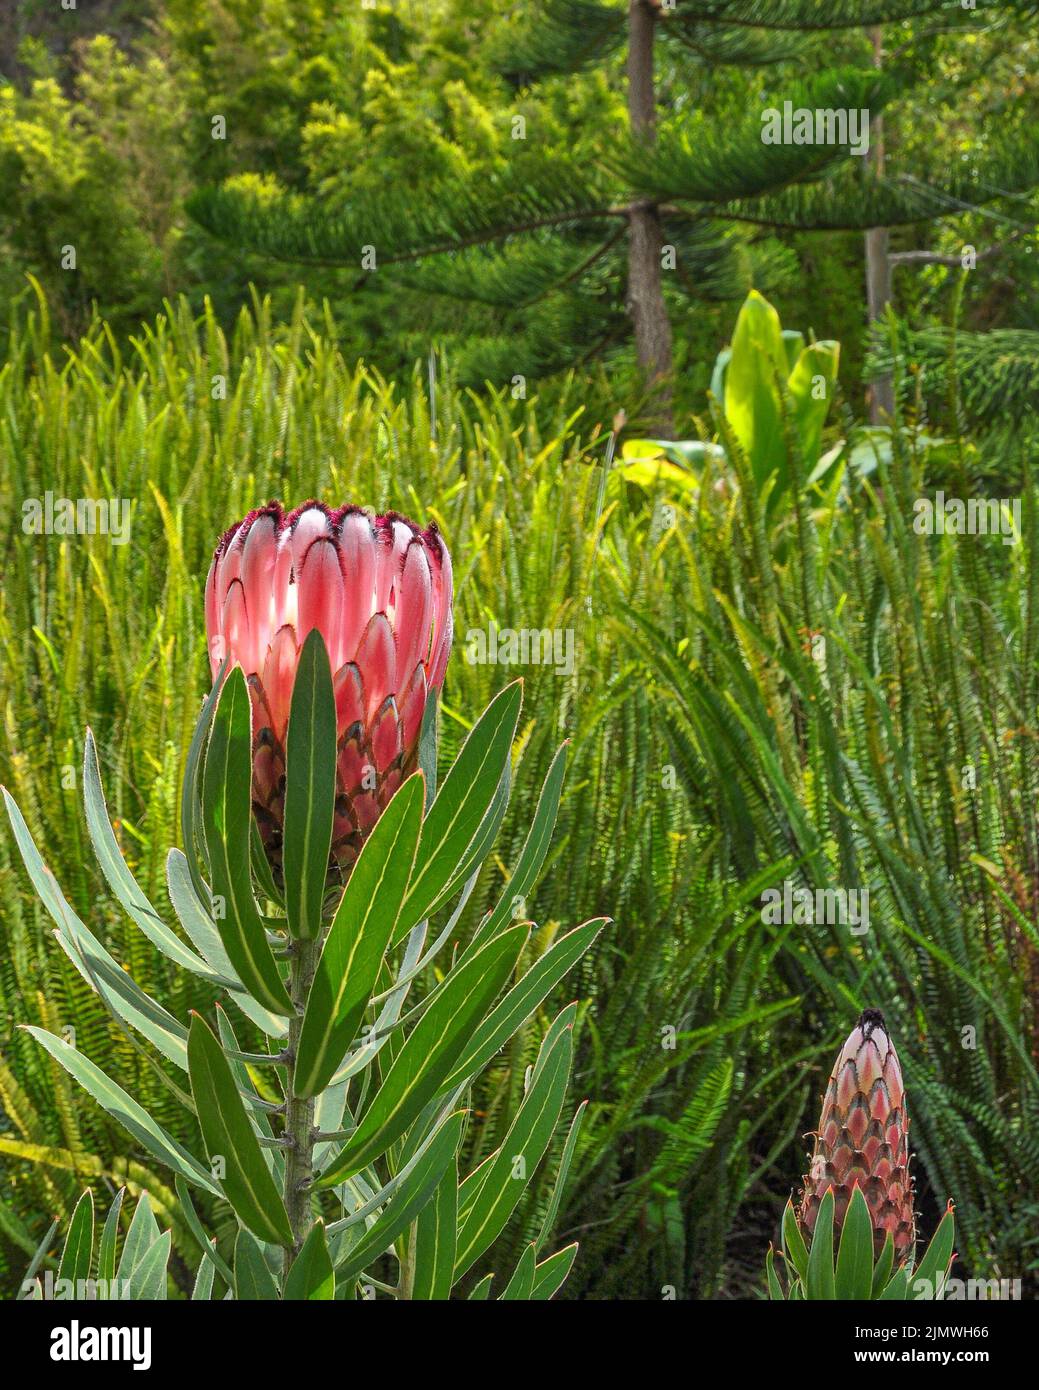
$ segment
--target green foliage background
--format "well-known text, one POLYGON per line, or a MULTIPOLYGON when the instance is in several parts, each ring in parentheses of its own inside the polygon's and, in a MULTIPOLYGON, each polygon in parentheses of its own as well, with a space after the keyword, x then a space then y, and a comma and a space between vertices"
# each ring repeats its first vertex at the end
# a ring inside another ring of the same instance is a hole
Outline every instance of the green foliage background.
MULTIPOLYGON (((820 505, 802 497, 775 535, 766 531, 752 491, 710 474, 697 492, 645 489, 601 469, 610 419, 634 392, 630 348, 620 342, 601 363, 528 383, 527 401, 503 387, 469 390, 471 342, 513 331, 500 309, 459 304, 432 285, 271 263, 213 242, 185 217, 183 201, 199 185, 230 180, 263 196, 278 187, 339 203, 448 176, 490 177, 513 157, 512 116, 525 114, 540 160, 581 159, 624 105, 617 68, 512 89, 482 60, 497 6, 405 3, 369 11, 318 0, 170 0, 165 5, 95 7, 96 36, 41 6, 23 6, 0 51, 0 293, 10 328, 0 379, 0 718, 0 769, 75 908, 140 982, 178 1015, 211 1002, 166 966, 104 899, 85 841, 77 788, 84 725, 93 725, 122 845, 146 893, 161 904, 164 851, 176 841, 181 765, 208 678, 200 597, 212 546, 226 526, 266 497, 352 499, 440 523, 455 557, 458 644, 445 687, 445 752, 513 671, 466 662, 465 633, 488 626, 574 629, 576 674, 528 667, 515 793, 500 850, 467 908, 470 928, 506 878, 557 739, 572 738, 571 766, 554 849, 531 912, 544 926, 532 949, 595 913, 616 921, 540 1021, 503 1053, 475 1101, 469 1155, 477 1162, 506 1129, 546 1017, 574 996, 581 1001, 573 1101, 591 1099, 559 1232, 582 1241, 566 1297, 754 1296, 762 1291, 761 1257, 801 1168, 825 1068, 859 1007, 884 1007, 906 1066, 924 1231, 953 1195, 962 1257, 974 1276, 1027 1276, 1035 1268, 1039 846, 1036 828, 1039 569, 1030 453, 1036 295, 1031 202, 1015 203, 1016 240, 967 282, 953 335, 948 268, 899 269, 896 289, 905 320, 872 349, 882 367, 897 367, 902 418, 916 426, 874 479, 820 505), (921 543, 905 522, 921 489, 1020 487, 1025 503, 1021 545, 921 543), (819 929, 767 929, 759 894, 787 875, 807 885, 870 884, 878 932, 860 941, 819 929), (132 541, 24 535, 22 502, 52 494, 131 499, 132 541), (63 245, 77 246, 77 273, 60 270, 63 245), (810 656, 813 635, 825 635, 825 670, 810 656), (213 115, 226 117, 229 140, 211 139, 213 115)), ((145 1191, 174 1233, 173 1275, 185 1284, 189 1244, 167 1184, 17 1027, 66 1027, 173 1131, 184 1125, 146 1058, 117 1033, 55 945, 6 833, 0 835, 0 1275, 11 1292, 52 1216, 68 1217, 83 1183, 145 1191)), ((963 88, 986 121, 1015 122, 1034 85, 1034 40, 1023 27, 1009 49, 1003 33, 934 42, 926 89, 890 131, 909 159, 958 160, 986 125, 965 115, 963 88)), ((866 353, 860 237, 786 235, 774 299, 788 324, 841 340, 843 395, 825 443, 854 429, 866 353)), ((703 412, 714 354, 731 333, 731 305, 676 317, 680 406, 703 412)), ((716 115, 741 111, 760 78, 727 72, 687 96, 716 115)), ((516 1257, 548 1198, 538 1186, 502 1239, 516 1257)), ((932 233, 945 252, 981 237, 967 210, 932 233)))

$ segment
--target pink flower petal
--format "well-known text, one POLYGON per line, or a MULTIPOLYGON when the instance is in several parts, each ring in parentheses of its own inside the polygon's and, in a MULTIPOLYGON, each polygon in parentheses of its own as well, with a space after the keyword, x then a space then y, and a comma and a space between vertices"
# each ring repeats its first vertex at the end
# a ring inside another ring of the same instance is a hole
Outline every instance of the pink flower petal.
POLYGON ((361 673, 366 697, 366 721, 370 722, 388 694, 395 694, 396 670, 396 653, 392 630, 388 618, 381 612, 377 612, 371 618, 366 628, 357 652, 356 663, 361 673))

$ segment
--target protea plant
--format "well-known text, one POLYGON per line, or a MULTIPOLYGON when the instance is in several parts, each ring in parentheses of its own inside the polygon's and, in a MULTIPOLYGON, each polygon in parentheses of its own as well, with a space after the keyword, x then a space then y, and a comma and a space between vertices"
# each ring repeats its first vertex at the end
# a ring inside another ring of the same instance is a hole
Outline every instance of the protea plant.
POLYGON ((909 1118, 900 1064, 881 1012, 865 1010, 838 1054, 826 1089, 809 1172, 805 1177, 799 1211, 788 1201, 782 1224, 782 1252, 792 1281, 785 1294, 771 1247, 765 1264, 771 1297, 781 1299, 938 1299, 953 1258, 954 1219, 951 1201, 919 1268, 913 1269, 916 1241, 913 1182, 910 1175, 909 1118))
MULTIPOLYGON (((201 977, 222 1002, 183 1021, 140 988, 65 900, 12 797, 3 796, 28 875, 56 924, 59 944, 123 1029, 134 1028, 153 1066, 187 1074, 169 1085, 190 1117, 191 1147, 184 1146, 76 1045, 40 1027, 28 1031, 175 1179, 182 1231, 191 1230, 201 1262, 194 1296, 276 1299, 358 1298, 446 1299, 490 1249, 549 1154, 558 1155, 555 1178, 538 1198, 545 1218, 514 1269, 494 1286, 502 1299, 549 1299, 567 1277, 577 1246, 545 1252, 585 1108, 579 1105, 560 1144, 553 1144, 566 1100, 577 1005, 569 1005, 550 1022, 498 1147, 467 1174, 464 1103, 474 1079, 530 1019, 600 933, 602 918, 562 934, 531 958, 532 922, 515 918, 544 865, 563 784, 565 745, 552 761, 525 842, 496 902, 467 932, 463 911, 506 814, 523 685, 506 685, 477 720, 442 783, 437 778, 436 702, 451 644, 451 567, 439 534, 396 517, 310 503, 287 514, 275 503, 255 511, 223 537, 209 576, 205 599, 215 679, 188 752, 182 800, 182 848, 170 849, 166 871, 176 928, 151 903, 125 861, 105 806, 96 747, 88 730, 84 762, 85 816, 100 867, 121 907, 172 965, 201 977)), ((165 1286, 170 1243, 142 1198, 117 1268, 114 1262, 119 1203, 106 1226, 97 1267, 126 1281, 131 1297, 155 1297, 165 1286)), ((59 1268, 73 1281, 93 1272, 93 1206, 88 1197, 78 1205, 59 1268)), ((26 1275, 27 1296, 44 1296, 37 1275, 50 1235, 26 1275)), ((487 1298, 493 1279, 485 1274, 472 1293, 487 1298)))
POLYGON ((320 632, 331 664, 336 712, 336 798, 331 848, 332 866, 345 871, 354 862, 367 834, 401 783, 416 769, 420 731, 429 696, 442 686, 452 641, 452 573, 449 552, 434 525, 424 530, 396 513, 374 516, 352 504, 334 510, 310 500, 287 514, 276 501, 253 511, 224 534, 215 552, 206 584, 206 621, 213 678, 237 663, 247 678, 253 709, 253 809, 275 880, 281 882, 287 729, 293 687, 305 638, 313 630, 320 632))

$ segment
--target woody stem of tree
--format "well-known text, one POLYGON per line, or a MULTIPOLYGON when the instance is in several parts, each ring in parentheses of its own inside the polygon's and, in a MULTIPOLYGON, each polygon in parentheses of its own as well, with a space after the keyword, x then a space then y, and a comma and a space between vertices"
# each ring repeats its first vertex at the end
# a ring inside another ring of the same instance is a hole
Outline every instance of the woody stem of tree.
POLYGON ((310 1185, 313 1175, 314 1122, 314 1099, 297 1097, 295 1089, 296 1060, 305 1004, 311 986, 320 949, 320 941, 297 940, 291 960, 289 990, 293 1011, 290 1017, 287 1052, 289 1057, 285 1081, 285 1135, 291 1142, 285 1151, 284 1200, 293 1237, 293 1246, 285 1251, 284 1266, 286 1276, 308 1233, 311 1207, 310 1185))
MULTIPOLYGON (((672 332, 662 287, 662 261, 663 235, 658 205, 651 201, 638 201, 628 211, 629 237, 627 305, 633 324, 638 362, 652 395, 652 427, 667 437, 673 436, 671 375, 672 365, 672 332)), ((633 135, 647 144, 655 139, 654 39, 659 10, 650 0, 629 0, 629 41, 627 65, 629 121, 633 135)))
MULTIPOLYGON (((889 230, 885 226, 867 229, 865 236, 866 287, 869 323, 873 323, 884 314, 892 296, 892 274, 889 230)), ((893 382, 890 374, 873 381, 869 393, 869 409, 871 424, 878 425, 890 420, 894 411, 893 382)), ((870 145, 868 159, 874 173, 883 177, 885 165, 884 129, 882 116, 877 116, 870 122, 870 145)), ((883 65, 883 29, 878 26, 870 30, 873 53, 873 66, 879 70, 883 65)))

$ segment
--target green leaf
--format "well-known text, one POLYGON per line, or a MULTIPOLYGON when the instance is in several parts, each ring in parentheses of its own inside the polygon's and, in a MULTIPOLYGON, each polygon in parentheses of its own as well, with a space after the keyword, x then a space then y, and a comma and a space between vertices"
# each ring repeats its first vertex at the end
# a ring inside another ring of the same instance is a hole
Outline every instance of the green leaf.
POLYGON ((546 1301, 552 1298, 565 1281, 571 1270, 578 1251, 578 1242, 573 1242, 537 1265, 534 1274, 533 1284, 530 1296, 531 1301, 546 1301))
POLYGON ((59 1265, 58 1278, 71 1281, 87 1280, 90 1276, 93 1246, 94 1228, 93 1197, 88 1188, 78 1200, 70 1224, 59 1265))
POLYGON ((404 782, 376 823, 353 868, 321 953, 307 1003, 297 1051, 296 1092, 303 1097, 315 1095, 326 1087, 355 1036, 376 983, 406 893, 422 825, 423 779, 418 773, 404 782))
POLYGON ((284 1204, 263 1158, 256 1135, 248 1118, 229 1065, 215 1036, 199 1015, 194 1014, 191 1021, 188 1046, 189 1074, 203 1136, 210 1159, 223 1158, 225 1175, 220 1182, 222 1191, 245 1226, 263 1241, 284 1246, 292 1245, 292 1234, 284 1204))
POLYGON ((522 681, 513 682, 495 697, 470 732, 426 816, 422 830, 415 873, 394 938, 398 941, 435 909, 472 870, 469 848, 478 840, 487 816, 494 813, 517 725, 522 697, 522 681))
POLYGON ((208 1173, 194 1157, 158 1125, 146 1111, 92 1062, 61 1039, 38 1027, 26 1026, 26 1030, 49 1052, 80 1085, 150 1153, 165 1165, 194 1183, 217 1195, 219 1191, 208 1173))
POLYGON ((803 1284, 808 1280, 808 1251, 799 1227, 792 1201, 788 1199, 783 1215, 782 1226, 782 1239, 784 1252, 803 1284))
POLYGON ((514 987, 508 991, 487 1017, 474 1031, 462 1054, 445 1083, 445 1091, 478 1072, 531 1015, 594 942, 609 918, 596 918, 574 929, 556 941, 514 987))
MULTIPOLYGON (((572 1028, 567 1027, 558 1036, 544 1042, 527 1092, 501 1146, 491 1159, 465 1181, 478 1180, 478 1190, 460 1223, 455 1278, 460 1278, 497 1238, 518 1203, 529 1180, 551 1141, 564 1101, 573 1051, 572 1028)), ((460 1207, 466 1207, 464 1182, 460 1191, 460 1207)))
POLYGON ((168 1265, 171 1249, 172 1235, 167 1231, 151 1244, 130 1275, 129 1299, 136 1301, 148 1301, 165 1300, 167 1295, 168 1265))
POLYGON ((203 755, 212 725, 227 666, 226 657, 218 672, 211 690, 205 699, 191 739, 185 765, 181 802, 181 829, 186 863, 195 893, 201 898, 205 899, 206 889, 198 864, 198 848, 204 839, 199 819, 200 802, 199 793, 199 776, 203 755))
POLYGON ((302 645, 294 681, 286 742, 286 776, 283 855, 286 912, 291 936, 311 940, 319 935, 331 843, 335 796, 337 731, 335 699, 328 655, 320 630, 313 627, 302 645))
POLYGON ((896 1270, 890 1281, 879 1296, 879 1301, 893 1301, 906 1300, 908 1296, 908 1287, 909 1271, 907 1266, 903 1266, 896 1270))
POLYGON ((950 1202, 920 1264, 911 1276, 910 1283, 914 1301, 935 1300, 944 1284, 953 1254, 954 1234, 954 1212, 950 1202), (926 1287, 917 1292, 917 1285, 922 1281, 931 1289, 929 1294, 926 1287))
POLYGON ((586 1099, 577 1108, 570 1126, 560 1159, 551 1197, 540 1230, 536 1244, 539 1251, 547 1241, 551 1233, 565 1188, 577 1141, 588 1104, 586 1099))
POLYGON ((781 1282, 774 1267, 774 1257, 775 1253, 771 1244, 766 1257, 766 1274, 770 1300, 775 1301, 786 1301, 781 1282))
POLYGON ((439 689, 429 693, 423 715, 419 738, 417 761, 425 781, 427 796, 431 803, 435 797, 437 788, 439 689))
POLYGON ((143 1192, 138 1201, 124 1243, 119 1263, 117 1276, 120 1281, 129 1281, 133 1273, 147 1252, 158 1240, 161 1234, 151 1208, 150 1200, 147 1193, 143 1192))
POLYGON ((427 1008, 398 1051, 383 1082, 353 1135, 317 1184, 324 1188, 356 1173, 380 1155, 404 1133, 428 1102, 444 1088, 444 1081, 474 1029, 514 969, 529 935, 528 928, 520 924, 503 932, 453 969, 433 1003, 427 1008))
POLYGON ((432 1199, 422 1209, 415 1224, 414 1247, 414 1273, 412 1295, 413 1300, 440 1301, 449 1299, 453 1282, 456 1246, 458 1184, 456 1163, 452 1162, 447 1167, 432 1199))
POLYGON ((894 1248, 891 1232, 887 1231, 880 1255, 877 1260, 872 1277, 870 1298, 876 1300, 889 1280, 893 1266, 894 1248))
POLYGON ((468 1297, 470 1301, 477 1301, 486 1300, 489 1298, 491 1286, 494 1278, 493 1272, 486 1275, 474 1286, 468 1297))
POLYGON ((233 1275, 229 1267, 221 1256, 215 1240, 211 1240, 205 1233, 200 1222, 183 1179, 178 1176, 175 1181, 175 1187, 183 1216, 203 1255, 204 1263, 212 1264, 215 1272, 220 1274, 228 1288, 233 1286, 233 1275))
POLYGON ((214 897, 222 903, 223 911, 216 919, 222 943, 238 977, 258 1002, 277 1014, 291 1015, 292 1007, 267 940, 264 925, 253 898, 250 862, 252 753, 250 699, 242 670, 236 666, 226 678, 217 708, 203 772, 203 819, 210 862, 214 897))
POLYGON ((793 404, 794 420, 801 452, 801 463, 806 477, 813 471, 820 452, 822 431, 833 395, 833 388, 837 379, 840 345, 834 341, 819 341, 803 349, 787 381, 787 387, 793 404), (818 390, 820 379, 823 384, 822 393, 818 390))
POLYGON ((121 905, 140 929, 161 952, 177 964, 195 973, 212 978, 216 973, 203 959, 185 945, 176 934, 167 927, 150 903, 125 862, 109 818, 101 780, 96 746, 92 732, 88 727, 86 734, 84 757, 84 804, 88 829, 96 857, 107 882, 121 905))
POLYGON ((868 1207, 861 1189, 856 1187, 853 1191, 842 1228, 838 1250, 835 1279, 835 1298, 842 1301, 871 1299, 873 1268, 873 1227, 868 1207))
POLYGON ((100 1240, 97 1275, 98 1280, 109 1286, 115 1278, 116 1262, 116 1249, 119 1226, 119 1218, 126 1187, 121 1187, 116 1194, 107 1215, 100 1240))
POLYGON ((499 1297, 499 1301, 527 1301, 531 1299, 536 1266, 536 1252, 534 1244, 530 1243, 525 1247, 512 1277, 499 1297))
POLYGON ((776 311, 761 294, 752 289, 740 310, 732 340, 732 355, 725 374, 724 412, 741 446, 748 456, 757 486, 761 488, 772 473, 778 470, 783 478, 786 463, 778 394, 775 383, 775 373, 784 383, 788 374, 779 317, 776 311))
POLYGON ((525 898, 534 885, 549 848, 557 815, 562 786, 565 775, 568 742, 559 747, 546 776, 524 845, 508 884, 497 905, 475 933, 474 940, 481 940, 494 935, 499 928, 513 918, 513 905, 517 898, 525 898))
POLYGON ((212 1297, 212 1293, 214 1284, 215 1268, 213 1261, 204 1255, 198 1269, 192 1291, 191 1301, 209 1301, 212 1297))
POLYGON ((182 1068, 186 1063, 183 1026, 157 1002, 144 992, 93 935, 72 909, 42 857, 15 802, 4 788, 3 793, 9 817, 24 864, 35 889, 58 928, 58 941, 79 972, 115 1017, 123 1019, 150 1041, 171 1061, 182 1068))
POLYGON ((370 1262, 387 1250, 433 1198, 449 1166, 455 1164, 465 1111, 456 1111, 443 1121, 408 1179, 361 1238, 336 1264, 337 1284, 341 1285, 356 1278, 370 1262))
POLYGON ((807 1299, 834 1301, 835 1295, 833 1240, 834 1208, 834 1195, 831 1187, 823 1197, 817 1217, 809 1256, 805 1291, 807 1299))
POLYGON ((319 1220, 312 1228, 290 1269, 285 1284, 283 1299, 290 1300, 325 1301, 334 1299, 335 1289, 335 1276, 328 1249, 324 1225, 319 1220))
POLYGON ((234 1254, 234 1280, 235 1298, 239 1301, 270 1301, 278 1299, 278 1288, 264 1257, 260 1244, 248 1230, 240 1228, 236 1238, 234 1254))

